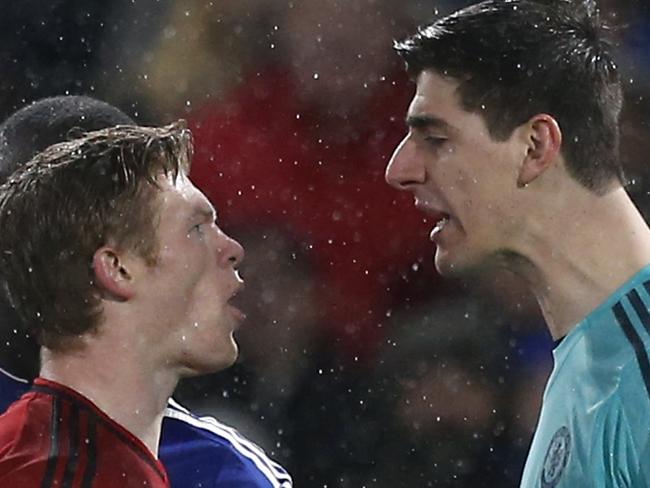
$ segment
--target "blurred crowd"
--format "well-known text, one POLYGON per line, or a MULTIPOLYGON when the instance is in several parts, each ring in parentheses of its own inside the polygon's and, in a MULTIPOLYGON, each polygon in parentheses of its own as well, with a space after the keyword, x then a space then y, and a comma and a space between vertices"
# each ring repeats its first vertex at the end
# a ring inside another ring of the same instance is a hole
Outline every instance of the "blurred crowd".
MULTIPOLYGON (((177 393, 178 400, 236 426, 260 443, 292 473, 297 486, 386 487, 436 486, 517 487, 551 362, 551 341, 534 302, 513 277, 505 274, 478 281, 441 280, 434 271, 428 233, 433 224, 414 209, 410 199, 385 185, 382 174, 393 149, 405 133, 404 116, 413 89, 390 45, 431 18, 472 2, 449 0, 221 0, 217 1, 115 0, 108 2, 23 0, 6 5, 1 18, 0 116, 5 117, 18 108, 41 97, 68 93, 91 95, 118 106, 141 123, 158 125, 180 118, 188 120, 196 140, 192 178, 217 206, 221 226, 242 243, 248 252, 241 272, 248 286, 242 299, 249 318, 237 334, 242 356, 233 368, 217 375, 184 382, 177 393)), ((649 145, 650 93, 650 10, 644 1, 601 0, 601 15, 608 21, 627 89, 622 148, 631 192, 644 213, 650 214, 649 145)))

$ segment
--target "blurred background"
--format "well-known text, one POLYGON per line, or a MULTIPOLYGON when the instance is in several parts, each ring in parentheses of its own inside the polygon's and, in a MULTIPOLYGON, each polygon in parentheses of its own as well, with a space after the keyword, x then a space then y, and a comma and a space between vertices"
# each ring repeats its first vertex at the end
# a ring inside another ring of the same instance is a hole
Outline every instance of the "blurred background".
MULTIPOLYGON (((82 0, 24 0, 5 3, 0 21, 0 116, 4 118, 30 101, 56 94, 88 94, 116 105, 143 124, 160 124, 185 117, 194 131, 196 153, 191 177, 216 205, 222 227, 243 243, 248 253, 241 271, 247 283, 245 298, 248 319, 238 333, 241 355, 236 365, 224 373, 182 382, 176 398, 200 413, 213 415, 249 435, 292 472, 298 487, 515 487, 518 482, 540 405, 541 391, 551 367, 552 344, 533 299, 507 274, 471 283, 438 278, 432 266, 433 246, 427 237, 432 224, 414 209, 411 198, 386 186, 383 172, 392 150, 405 133, 404 114, 414 89, 391 49, 391 41, 411 33, 417 25, 472 2, 448 0, 113 0, 96 3, 82 0)), ((610 22, 627 94, 623 125, 623 150, 631 193, 646 215, 650 209, 648 155, 650 151, 650 17, 646 0, 601 0, 602 13, 610 22)))

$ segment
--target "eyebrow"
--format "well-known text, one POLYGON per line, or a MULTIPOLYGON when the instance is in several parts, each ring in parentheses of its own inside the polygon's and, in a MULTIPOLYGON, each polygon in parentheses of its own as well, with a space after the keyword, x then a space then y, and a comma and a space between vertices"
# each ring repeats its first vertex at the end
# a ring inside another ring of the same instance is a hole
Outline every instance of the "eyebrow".
POLYGON ((416 129, 438 129, 448 131, 452 131, 452 127, 448 123, 441 119, 433 116, 427 115, 417 115, 413 116, 408 116, 405 121, 407 125, 411 128, 416 129))
POLYGON ((216 211, 208 207, 200 206, 198 207, 194 207, 191 216, 192 219, 196 217, 201 217, 207 220, 214 221, 216 222, 217 218, 217 214, 216 211))

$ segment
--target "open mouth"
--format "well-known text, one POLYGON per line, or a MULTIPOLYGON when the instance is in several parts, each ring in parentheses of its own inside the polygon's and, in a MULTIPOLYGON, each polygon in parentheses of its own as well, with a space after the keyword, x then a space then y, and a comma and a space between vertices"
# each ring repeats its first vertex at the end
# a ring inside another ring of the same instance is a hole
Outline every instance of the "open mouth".
POLYGON ((437 235, 442 232, 445 227, 448 223, 450 219, 449 214, 444 213, 440 215, 440 216, 431 232, 430 237, 433 241, 437 235))
POLYGON ((415 200, 415 207, 431 216, 431 221, 435 222, 435 225, 430 234, 430 238, 433 242, 438 235, 442 232, 449 223, 452 218, 450 214, 437 208, 429 201, 425 199, 416 197, 415 200))
POLYGON ((227 303, 231 311, 236 317, 240 321, 245 319, 246 317, 245 313, 241 309, 244 304, 244 296, 241 292, 243 289, 243 285, 238 287, 237 287, 228 300, 227 303))

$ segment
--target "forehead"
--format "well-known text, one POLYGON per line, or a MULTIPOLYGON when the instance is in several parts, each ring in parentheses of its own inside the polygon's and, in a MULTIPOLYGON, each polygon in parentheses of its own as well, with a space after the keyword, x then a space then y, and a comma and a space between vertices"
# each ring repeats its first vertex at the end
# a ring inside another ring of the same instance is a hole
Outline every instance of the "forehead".
POLYGON ((483 117, 478 113, 466 111, 463 107, 458 90, 459 80, 444 76, 434 71, 426 70, 418 74, 416 92, 410 104, 407 115, 407 124, 413 128, 422 130, 433 129, 441 129, 449 133, 458 133, 470 131, 477 131, 482 134, 488 131, 483 117))
POLYGON ((446 114, 450 114, 462 110, 460 106, 460 99, 457 92, 459 82, 453 78, 445 77, 433 71, 425 70, 419 74, 416 80, 416 91, 409 108, 408 116, 435 115, 440 116, 446 114))
POLYGON ((161 175, 156 179, 159 186, 158 199, 157 199, 160 211, 164 213, 174 213, 189 214, 198 210, 205 212, 214 212, 214 208, 207 198, 190 180, 184 173, 180 173, 175 179, 172 175, 161 175))

